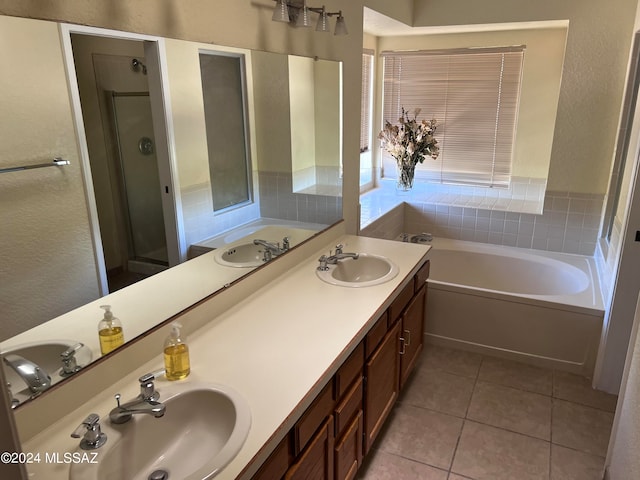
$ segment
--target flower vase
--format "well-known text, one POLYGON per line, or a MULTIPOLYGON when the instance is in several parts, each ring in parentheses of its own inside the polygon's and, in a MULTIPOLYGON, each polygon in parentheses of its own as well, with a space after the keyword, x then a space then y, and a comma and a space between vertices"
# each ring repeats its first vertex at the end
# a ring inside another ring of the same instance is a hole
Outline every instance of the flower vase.
POLYGON ((408 194, 412 189, 414 180, 415 166, 398 166, 397 171, 397 179, 396 190, 398 194, 408 194))

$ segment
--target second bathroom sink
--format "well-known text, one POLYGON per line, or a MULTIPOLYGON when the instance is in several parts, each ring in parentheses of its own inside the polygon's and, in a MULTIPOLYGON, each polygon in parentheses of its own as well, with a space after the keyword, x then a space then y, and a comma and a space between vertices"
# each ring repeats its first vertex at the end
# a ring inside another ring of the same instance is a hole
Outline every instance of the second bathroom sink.
POLYGON ((360 253, 357 259, 348 258, 340 260, 334 265, 329 265, 327 271, 316 270, 317 276, 327 283, 334 285, 350 287, 364 287, 382 284, 387 282, 394 278, 398 274, 399 269, 391 260, 386 257, 378 255, 364 253, 360 253))
POLYGON ((245 399, 230 388, 221 385, 196 383, 167 395, 162 388, 160 400, 167 408, 161 419, 146 415, 135 416, 129 421, 121 425, 114 425, 105 420, 102 430, 109 440, 103 446, 95 450, 98 454, 98 464, 72 464, 70 480, 146 480, 155 476, 169 480, 200 480, 213 478, 238 454, 248 435, 251 423, 251 412, 245 399))
POLYGON ((257 267, 265 263, 265 249, 263 246, 252 243, 245 243, 222 249, 215 250, 214 257, 216 262, 222 265, 227 266, 245 268, 257 267))

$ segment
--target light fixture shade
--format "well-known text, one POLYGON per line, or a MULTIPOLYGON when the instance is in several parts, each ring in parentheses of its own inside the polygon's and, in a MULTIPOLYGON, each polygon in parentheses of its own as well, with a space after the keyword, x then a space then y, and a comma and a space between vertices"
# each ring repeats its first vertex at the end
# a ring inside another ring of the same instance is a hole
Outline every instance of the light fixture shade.
POLYGON ((316 31, 321 32, 328 32, 330 31, 329 22, 328 16, 323 6, 322 12, 320 14, 316 27, 316 31))
POLYGON ((284 22, 288 23, 290 21, 288 7, 286 0, 277 0, 275 9, 274 10, 272 18, 273 21, 284 22))
POLYGON ((297 17, 295 23, 295 27, 310 27, 312 24, 310 16, 308 7, 306 5, 306 0, 300 8, 299 8, 297 17))
POLYGON ((349 33, 348 32, 344 18, 341 12, 340 11, 338 18, 337 17, 334 33, 334 35, 346 35, 349 33))

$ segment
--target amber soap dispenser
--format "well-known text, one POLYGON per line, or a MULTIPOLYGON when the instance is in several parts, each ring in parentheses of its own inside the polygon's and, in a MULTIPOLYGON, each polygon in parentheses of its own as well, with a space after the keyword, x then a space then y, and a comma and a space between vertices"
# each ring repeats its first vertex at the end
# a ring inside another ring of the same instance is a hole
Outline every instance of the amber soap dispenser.
POLYGON ((190 372, 190 365, 189 350, 187 345, 180 337, 180 333, 181 323, 175 322, 171 326, 171 331, 164 344, 164 353, 165 375, 168 380, 178 380, 186 378, 190 372))
POLYGON ((103 305, 99 307, 105 310, 104 316, 98 324, 98 328, 100 347, 103 356, 124 344, 124 337, 122 324, 119 319, 115 317, 111 311, 111 305, 103 305))

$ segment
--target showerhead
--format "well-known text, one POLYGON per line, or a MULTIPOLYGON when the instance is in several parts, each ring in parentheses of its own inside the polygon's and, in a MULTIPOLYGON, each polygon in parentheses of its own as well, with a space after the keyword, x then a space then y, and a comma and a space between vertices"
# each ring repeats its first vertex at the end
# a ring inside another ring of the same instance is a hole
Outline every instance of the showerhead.
POLYGON ((135 72, 142 70, 142 72, 145 76, 147 73, 147 69, 146 65, 142 63, 142 61, 136 58, 133 58, 131 62, 132 68, 135 72))

